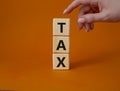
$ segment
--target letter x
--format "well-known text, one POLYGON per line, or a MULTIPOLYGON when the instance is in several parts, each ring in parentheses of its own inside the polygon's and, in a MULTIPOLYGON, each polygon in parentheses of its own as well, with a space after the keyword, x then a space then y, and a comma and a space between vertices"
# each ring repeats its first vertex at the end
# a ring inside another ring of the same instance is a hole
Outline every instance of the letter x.
POLYGON ((61 65, 64 67, 66 67, 63 62, 65 59, 65 58, 64 56, 61 60, 58 56, 57 58, 59 62, 60 63, 56 66, 59 67, 61 65))

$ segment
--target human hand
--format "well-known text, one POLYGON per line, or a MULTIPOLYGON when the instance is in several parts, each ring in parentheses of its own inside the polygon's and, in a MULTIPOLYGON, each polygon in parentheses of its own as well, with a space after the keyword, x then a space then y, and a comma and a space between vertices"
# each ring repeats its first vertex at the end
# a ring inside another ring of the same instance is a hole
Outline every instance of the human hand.
POLYGON ((93 29, 93 25, 94 27, 93 23, 96 22, 116 22, 120 21, 120 0, 75 0, 64 10, 64 14, 68 14, 74 10, 76 8, 81 5, 82 5, 82 6, 79 11, 78 19, 78 23, 79 29, 83 29, 82 28, 85 24, 86 30, 87 32, 92 29, 93 29))

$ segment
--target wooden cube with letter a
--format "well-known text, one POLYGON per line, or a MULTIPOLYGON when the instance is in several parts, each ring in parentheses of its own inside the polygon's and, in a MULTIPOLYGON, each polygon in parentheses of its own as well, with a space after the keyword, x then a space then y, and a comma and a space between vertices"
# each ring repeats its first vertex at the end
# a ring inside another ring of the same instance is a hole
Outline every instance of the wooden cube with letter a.
POLYGON ((70 31, 70 19, 66 18, 54 18, 53 21, 53 69, 58 70, 62 70, 69 69, 69 57, 70 41, 70 37, 69 39, 70 31))
POLYGON ((53 36, 53 53, 69 53, 69 45, 70 47, 69 41, 69 37, 61 36, 53 36))

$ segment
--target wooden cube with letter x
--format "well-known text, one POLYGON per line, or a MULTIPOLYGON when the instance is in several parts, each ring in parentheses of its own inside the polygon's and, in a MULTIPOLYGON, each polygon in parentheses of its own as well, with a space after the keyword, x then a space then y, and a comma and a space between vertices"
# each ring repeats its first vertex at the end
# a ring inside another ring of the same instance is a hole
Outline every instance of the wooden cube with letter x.
POLYGON ((69 38, 70 34, 70 19, 66 18, 54 18, 53 21, 53 69, 56 70, 64 70, 69 69, 69 57, 70 41, 70 36, 69 38))
POLYGON ((53 54, 53 69, 69 69, 69 54, 53 54))

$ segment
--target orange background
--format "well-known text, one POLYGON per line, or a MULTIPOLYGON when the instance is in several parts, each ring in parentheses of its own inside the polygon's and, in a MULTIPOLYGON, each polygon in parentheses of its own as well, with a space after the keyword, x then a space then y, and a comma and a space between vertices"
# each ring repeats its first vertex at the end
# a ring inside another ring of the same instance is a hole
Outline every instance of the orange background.
POLYGON ((120 91, 120 23, 96 23, 94 31, 87 33, 83 31, 78 31, 77 20, 77 15, 78 9, 74 10, 70 15, 63 15, 62 12, 72 0, 0 0, 0 89, 6 90, 27 91, 120 91), (71 69, 67 71, 53 71, 52 68, 52 22, 53 18, 60 18, 64 18, 66 17, 71 19, 71 28, 70 33, 71 31, 70 40, 70 55, 71 69))

